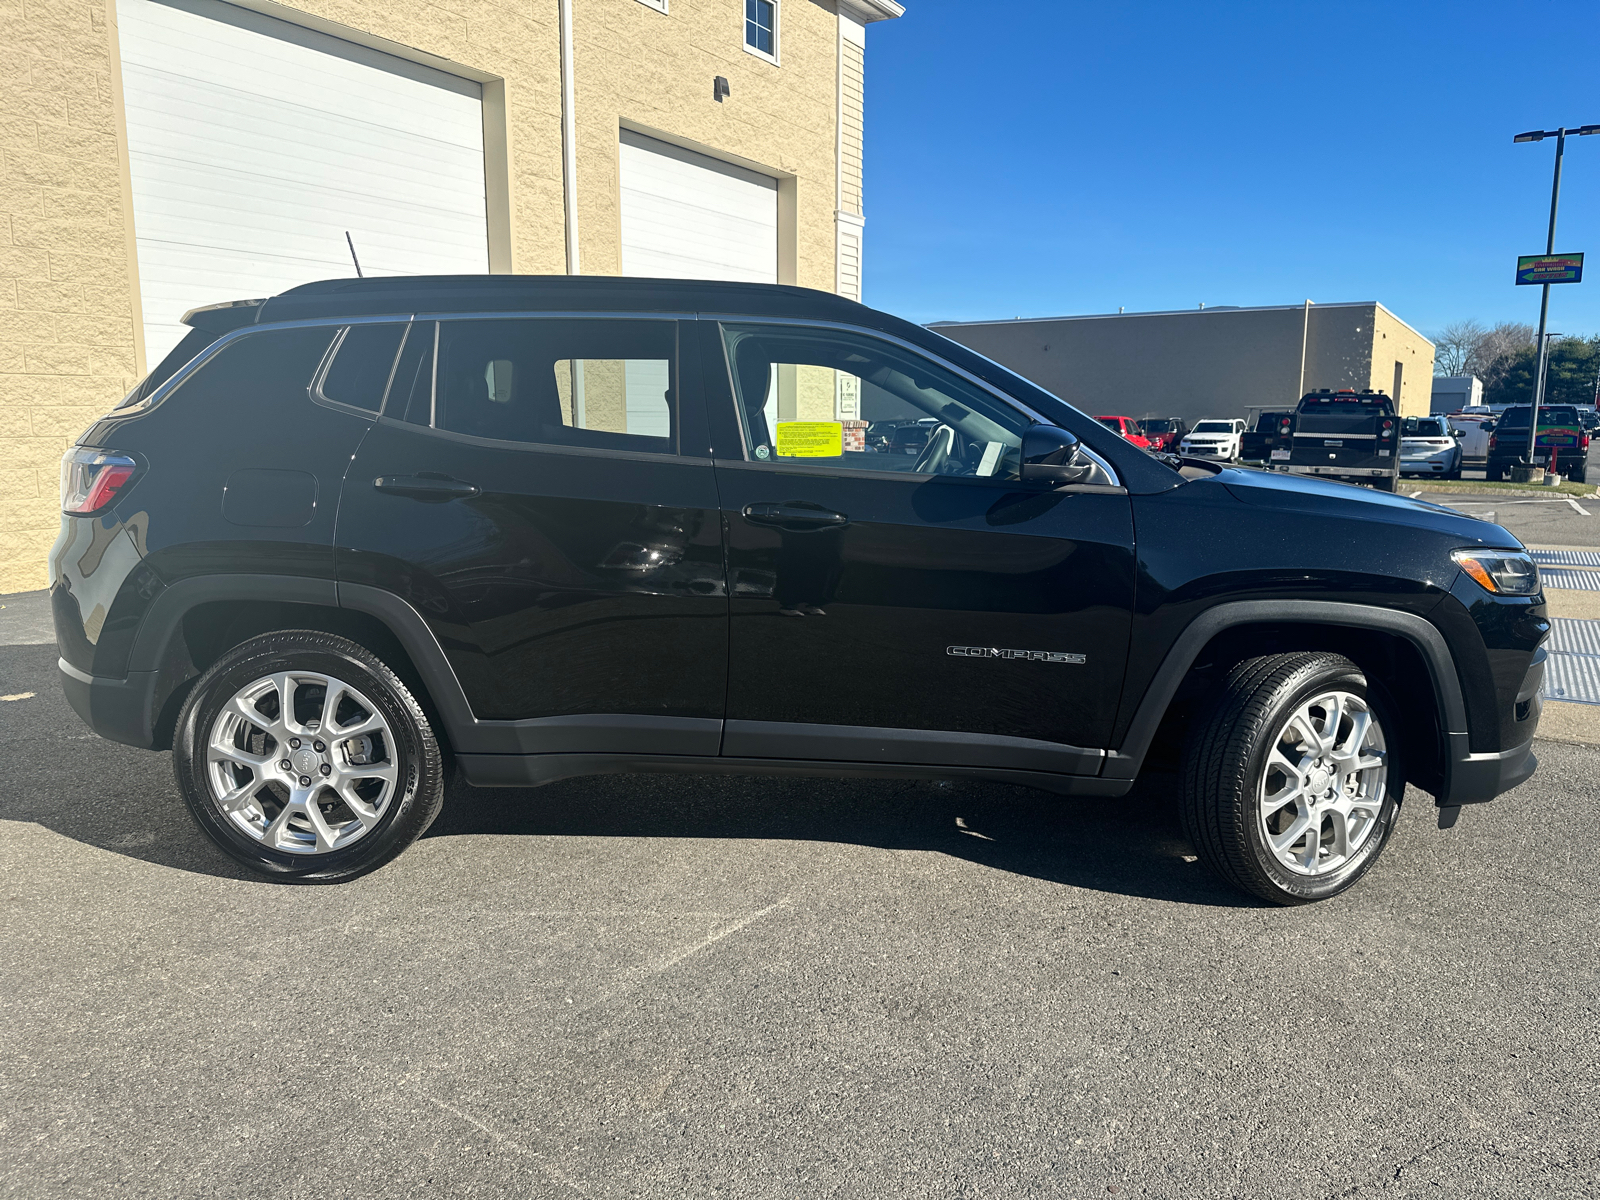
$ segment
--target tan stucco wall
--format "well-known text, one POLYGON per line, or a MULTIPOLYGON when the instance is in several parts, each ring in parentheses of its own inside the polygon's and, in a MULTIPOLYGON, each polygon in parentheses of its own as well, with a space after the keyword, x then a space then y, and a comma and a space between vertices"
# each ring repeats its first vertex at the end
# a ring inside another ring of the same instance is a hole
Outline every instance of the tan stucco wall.
MULTIPOLYGON (((0 594, 47 586, 45 557, 58 527, 58 461, 68 444, 131 386, 142 368, 122 153, 113 0, 7 0, 0 11, 0 329, 0 594)), ((743 0, 672 0, 668 16, 634 0, 576 0, 574 23, 580 253, 585 274, 620 272, 618 133, 624 123, 789 177, 782 193, 793 241, 779 263, 793 282, 833 289, 838 19, 828 2, 789 0, 783 5, 779 67, 743 51, 743 0), (712 99, 713 76, 729 78, 732 95, 720 105, 712 99)), ((484 80, 489 124, 504 104, 504 167, 496 178, 495 137, 488 137, 492 260, 524 274, 565 271, 558 8, 556 0, 485 0, 436 4, 413 0, 303 0, 290 7, 263 0, 239 0, 244 6, 393 51, 408 48, 423 60, 484 80)))
POLYGON ((1245 417, 1249 407, 1292 407, 1301 394, 1301 354, 1305 350, 1304 390, 1375 387, 1390 391, 1395 360, 1406 362, 1401 412, 1427 412, 1433 346, 1377 304, 1312 305, 1308 314, 1303 307, 1182 312, 1004 322, 936 327, 938 331, 1012 368, 1090 415, 1177 416, 1192 421, 1206 417, 1245 417))
POLYGON ((1373 353, 1372 386, 1392 392, 1395 362, 1403 364, 1401 393, 1397 398, 1398 411, 1403 415, 1426 415, 1430 412, 1435 351, 1432 343, 1379 305, 1375 314, 1374 325, 1377 332, 1373 353))
POLYGON ((743 0, 673 0, 666 15, 634 0, 591 2, 574 4, 575 87, 578 128, 578 225, 584 274, 615 274, 621 271, 619 132, 626 125, 782 177, 793 177, 795 247, 779 259, 784 281, 832 291, 835 283, 833 219, 836 169, 838 18, 829 7, 807 0, 790 0, 782 5, 778 67, 743 50, 743 0), (729 80, 730 96, 719 104, 713 97, 713 80, 719 75, 729 80))

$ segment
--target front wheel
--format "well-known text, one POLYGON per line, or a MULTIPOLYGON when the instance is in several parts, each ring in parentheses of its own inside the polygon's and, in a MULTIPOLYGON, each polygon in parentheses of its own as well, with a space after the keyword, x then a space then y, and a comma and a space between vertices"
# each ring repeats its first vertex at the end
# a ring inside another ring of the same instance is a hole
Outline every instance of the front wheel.
POLYGON ((304 630, 265 634, 229 650, 200 677, 179 713, 173 758, 176 780, 195 821, 224 852, 251 870, 287 881, 340 882, 367 873, 396 856, 427 829, 442 806, 444 774, 441 752, 426 716, 407 686, 375 655, 345 638, 304 630))
POLYGON ((1388 841, 1405 785, 1395 723, 1387 702, 1349 659, 1327 652, 1294 652, 1254 658, 1238 664, 1229 673, 1211 707, 1191 728, 1185 753, 1182 811, 1186 832, 1202 860, 1229 884, 1275 904, 1294 905, 1329 898, 1349 888, 1372 866, 1388 841))

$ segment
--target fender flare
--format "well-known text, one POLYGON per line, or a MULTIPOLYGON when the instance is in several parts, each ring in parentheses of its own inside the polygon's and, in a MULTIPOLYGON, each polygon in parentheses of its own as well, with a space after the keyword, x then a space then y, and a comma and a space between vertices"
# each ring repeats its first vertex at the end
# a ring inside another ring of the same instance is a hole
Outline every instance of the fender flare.
POLYGON ((1465 755, 1467 747, 1467 721, 1465 704, 1453 657, 1443 636, 1434 624, 1416 614, 1368 605, 1333 601, 1274 600, 1224 602, 1196 616, 1174 642, 1145 692, 1119 749, 1108 752, 1102 778, 1135 779, 1175 693, 1202 650, 1217 634, 1235 626, 1263 623, 1292 623, 1330 625, 1375 631, 1402 637, 1417 649, 1428 667, 1443 727, 1440 732, 1444 750, 1450 759, 1465 755))

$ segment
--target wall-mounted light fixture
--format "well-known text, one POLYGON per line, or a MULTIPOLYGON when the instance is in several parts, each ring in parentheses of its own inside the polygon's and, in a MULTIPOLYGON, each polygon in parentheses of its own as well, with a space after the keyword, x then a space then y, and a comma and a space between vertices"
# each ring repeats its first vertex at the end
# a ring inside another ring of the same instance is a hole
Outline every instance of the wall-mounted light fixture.
POLYGON ((716 102, 720 103, 727 97, 731 95, 729 84, 727 79, 722 76, 716 76, 714 80, 713 95, 716 102))

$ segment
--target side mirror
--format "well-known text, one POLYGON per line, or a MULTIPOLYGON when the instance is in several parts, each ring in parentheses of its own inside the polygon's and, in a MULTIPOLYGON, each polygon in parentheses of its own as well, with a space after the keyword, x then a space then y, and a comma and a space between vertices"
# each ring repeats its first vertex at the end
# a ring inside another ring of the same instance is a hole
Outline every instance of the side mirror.
POLYGON ((1068 431, 1048 424, 1035 424, 1025 430, 1022 437, 1020 475, 1022 480, 1057 486, 1081 482, 1091 477, 1095 466, 1081 454, 1079 439, 1068 431))
POLYGON ((1450 428, 1450 434, 1452 437, 1459 438, 1464 436, 1464 431, 1458 428, 1450 428))
POLYGON ((1479 427, 1482 432, 1492 432, 1495 427, 1495 421, 1483 421, 1479 427))

